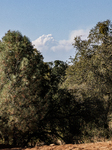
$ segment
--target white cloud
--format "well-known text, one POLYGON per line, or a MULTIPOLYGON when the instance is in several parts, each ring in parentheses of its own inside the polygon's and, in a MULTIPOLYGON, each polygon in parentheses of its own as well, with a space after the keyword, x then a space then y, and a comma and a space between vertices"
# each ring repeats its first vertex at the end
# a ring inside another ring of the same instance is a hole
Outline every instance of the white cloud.
POLYGON ((70 33, 69 38, 70 40, 74 40, 74 37, 78 36, 82 36, 81 37, 82 40, 87 39, 90 29, 86 29, 86 30, 81 29, 79 30, 74 30, 70 33))
POLYGON ((53 34, 43 35, 41 36, 34 41, 32 41, 33 45, 35 45, 36 48, 41 51, 49 50, 56 51, 62 50, 67 51, 71 50, 73 48, 72 44, 74 40, 74 37, 79 36, 81 36, 82 39, 86 39, 88 35, 89 31, 90 30, 74 30, 70 33, 69 38, 68 40, 64 40, 56 41, 52 35, 53 34))
POLYGON ((62 57, 59 56, 62 55, 63 55, 63 59, 65 55, 68 55, 68 59, 71 55, 72 53, 73 55, 73 51, 75 53, 74 49, 72 45, 72 44, 74 41, 74 37, 79 36, 81 36, 82 39, 86 39, 88 35, 89 31, 88 29, 86 30, 80 29, 82 30, 73 30, 68 37, 68 40, 62 40, 56 41, 53 36, 52 34, 44 35, 41 36, 34 41, 32 41, 32 43, 35 47, 36 48, 41 51, 43 55, 47 55, 45 56, 46 58, 48 54, 49 55, 51 55, 51 57, 57 57, 53 59, 55 59, 55 60, 62 57))
POLYGON ((38 50, 43 51, 50 50, 52 46, 56 45, 57 43, 57 41, 55 41, 52 35, 53 34, 49 34, 47 35, 43 35, 38 38, 34 41, 32 41, 32 43, 38 50))

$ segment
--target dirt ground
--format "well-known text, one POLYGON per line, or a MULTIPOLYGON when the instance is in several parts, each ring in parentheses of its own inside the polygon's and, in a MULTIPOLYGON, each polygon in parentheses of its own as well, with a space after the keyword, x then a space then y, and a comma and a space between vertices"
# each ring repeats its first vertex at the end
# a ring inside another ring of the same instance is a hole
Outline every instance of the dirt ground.
POLYGON ((4 148, 6 149, 2 148, 2 150, 112 150, 112 141, 108 141, 110 142, 101 142, 95 143, 81 144, 72 144, 58 145, 60 146, 55 145, 45 146, 47 145, 41 146, 40 146, 33 148, 28 148, 24 149, 20 148, 4 148))

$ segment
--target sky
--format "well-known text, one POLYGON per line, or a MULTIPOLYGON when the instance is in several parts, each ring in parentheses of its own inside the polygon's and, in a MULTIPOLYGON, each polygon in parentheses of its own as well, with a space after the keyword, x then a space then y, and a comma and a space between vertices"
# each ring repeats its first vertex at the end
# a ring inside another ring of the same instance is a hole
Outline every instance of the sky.
POLYGON ((38 50, 42 53, 45 62, 55 61, 53 60, 69 61, 70 56, 74 58, 76 51, 72 44, 74 43, 74 37, 79 36, 81 36, 83 40, 84 39, 88 36, 90 29, 91 29, 99 22, 104 21, 108 19, 112 22, 112 0, 0 0, 0 41, 2 38, 8 30, 21 32, 21 34, 27 36, 30 40, 34 46, 38 50))

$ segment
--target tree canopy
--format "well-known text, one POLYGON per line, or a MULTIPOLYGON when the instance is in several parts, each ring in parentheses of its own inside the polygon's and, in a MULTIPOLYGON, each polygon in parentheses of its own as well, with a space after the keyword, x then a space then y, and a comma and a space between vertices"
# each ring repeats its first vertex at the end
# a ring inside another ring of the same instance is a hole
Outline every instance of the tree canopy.
POLYGON ((60 60, 56 60, 53 62, 44 62, 42 54, 38 50, 34 48, 32 44, 28 38, 17 31, 8 31, 0 42, 0 136, 3 143, 8 144, 25 146, 32 143, 43 141, 47 144, 54 142, 59 139, 66 143, 77 143, 84 142, 87 137, 88 141, 96 136, 109 138, 112 134, 112 130, 109 125, 112 120, 112 71, 112 28, 110 20, 102 22, 98 22, 95 27, 91 29, 87 38, 88 39, 83 40, 79 37, 75 37, 73 45, 76 51, 75 57, 71 59, 71 63, 69 64, 60 60))
POLYGON ((46 77, 48 66, 43 62, 43 58, 39 51, 33 48, 32 44, 26 36, 22 36, 19 32, 14 32, 8 31, 8 33, 3 37, 1 42, 0 45, 0 78, 1 82, 0 83, 0 96, 1 102, 0 109, 1 119, 4 113, 6 113, 7 121, 8 126, 13 129, 13 133, 17 129, 23 132, 29 131, 29 133, 31 128, 31 132, 36 128, 39 122, 44 116, 46 111, 47 106, 46 108, 47 103, 45 98, 48 91, 49 87, 48 83, 49 81, 46 77))
POLYGON ((80 89, 83 85, 83 90, 85 91, 86 97, 91 99, 93 97, 102 100, 102 103, 104 103, 104 107, 102 110, 102 114, 104 122, 104 128, 108 128, 109 117, 111 108, 112 100, 112 74, 112 43, 111 26, 111 22, 108 20, 103 22, 99 22, 90 32, 88 37, 87 40, 83 40, 82 41, 80 37, 75 37, 73 45, 77 52, 75 57, 76 58, 72 59, 73 65, 69 66, 67 70, 67 78, 65 82, 65 85, 69 88, 75 91, 80 89))

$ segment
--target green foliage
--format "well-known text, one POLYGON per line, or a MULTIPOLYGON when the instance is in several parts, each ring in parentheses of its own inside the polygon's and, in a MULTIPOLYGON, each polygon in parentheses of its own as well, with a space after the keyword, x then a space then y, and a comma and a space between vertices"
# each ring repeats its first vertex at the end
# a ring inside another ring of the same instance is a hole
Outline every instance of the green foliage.
POLYGON ((3 129, 1 131, 2 138, 5 139, 5 142, 9 141, 11 144, 18 145, 25 145, 33 139, 38 139, 47 143, 48 145, 53 139, 53 137, 57 138, 63 138, 62 133, 63 135, 63 122, 67 123, 66 122, 67 118, 65 117, 67 105, 63 106, 64 101, 67 101, 68 104, 71 98, 69 93, 63 89, 64 90, 59 90, 59 84, 61 84, 65 75, 65 71, 67 67, 67 64, 61 61, 57 60, 53 63, 47 63, 43 62, 43 58, 41 54, 37 50, 33 48, 32 44, 26 36, 22 36, 19 32, 12 31, 8 31, 0 43, 0 76, 1 83, 0 84, 0 108, 1 124, 0 124, 3 129), (5 122, 3 121, 5 117, 5 122))
POLYGON ((60 84, 64 81, 65 73, 65 72, 68 66, 67 63, 59 60, 55 60, 54 62, 48 62, 47 64, 49 65, 50 73, 50 78, 51 86, 59 87, 58 86, 60 82, 60 84))
MULTIPOLYGON (((75 57, 72 61, 72 65, 69 66, 66 72, 66 80, 64 84, 64 86, 68 88, 70 90, 72 90, 72 92, 79 102, 84 103, 87 101, 86 105, 84 106, 87 110, 89 106, 90 108, 89 113, 86 109, 85 112, 90 114, 88 115, 91 115, 87 117, 90 119, 91 118, 93 123, 94 122, 94 120, 96 125, 106 129, 108 132, 109 130, 109 122, 110 120, 109 115, 111 114, 112 102, 112 50, 112 40, 111 29, 111 25, 109 20, 103 22, 99 22, 90 32, 87 40, 83 40, 82 41, 80 37, 77 37, 74 39, 75 41, 73 45, 77 52, 75 57), (91 108, 91 101, 94 104, 91 108), (98 111, 96 111, 96 106, 98 106, 98 111), (93 117, 97 116, 97 119, 93 117)), ((86 118, 83 119, 87 122, 86 118)))
POLYGON ((47 106, 47 102, 45 98, 49 88, 48 81, 45 77, 47 72, 48 66, 43 62, 43 58, 41 54, 35 49, 33 47, 31 43, 28 38, 24 36, 24 37, 18 32, 12 31, 14 32, 8 31, 8 33, 3 37, 1 42, 0 45, 0 67, 1 65, 0 74, 0 81, 1 79, 0 88, 1 88, 0 95, 0 111, 1 117, 5 114, 7 115, 8 121, 7 123, 10 129, 14 132, 12 136, 17 136, 16 134, 16 130, 22 131, 24 133, 37 130, 37 127, 40 122, 40 121, 44 116, 46 112, 47 106))
POLYGON ((108 28, 106 24, 101 24, 100 27, 99 32, 102 34, 107 35, 108 31, 108 28))
POLYGON ((97 23, 95 27, 91 30, 87 39, 82 41, 80 37, 75 37, 73 45, 77 52, 75 58, 71 58, 71 64, 69 65, 63 61, 57 60, 53 62, 44 62, 41 53, 33 47, 30 41, 26 36, 22 36, 20 32, 12 31, 7 32, 0 42, 0 136, 4 143, 8 144, 8 143, 20 146, 28 145, 29 142, 43 141, 47 144, 49 144, 57 139, 61 139, 66 143, 79 143, 86 140, 95 138, 96 132, 98 137, 102 137, 109 138, 111 135, 111 131, 109 127, 109 122, 111 121, 112 105, 112 44, 111 23, 108 19, 107 21, 97 23))

